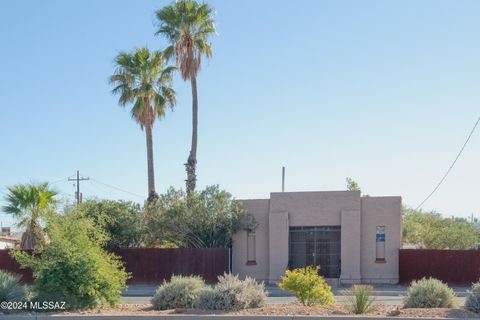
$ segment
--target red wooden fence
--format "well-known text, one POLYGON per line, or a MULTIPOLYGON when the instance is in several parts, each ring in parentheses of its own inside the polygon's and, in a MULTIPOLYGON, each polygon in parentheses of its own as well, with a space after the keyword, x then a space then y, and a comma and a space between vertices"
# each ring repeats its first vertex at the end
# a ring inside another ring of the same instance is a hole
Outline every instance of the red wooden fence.
POLYGON ((433 277, 453 285, 469 285, 480 280, 480 250, 436 250, 414 249, 401 249, 399 255, 399 282, 402 284, 407 284, 414 280, 420 279, 423 277, 433 277))
MULTIPOLYGON (((123 248, 115 250, 115 253, 120 256, 125 265, 126 270, 132 273, 132 277, 129 281, 129 284, 158 284, 166 279, 168 280, 173 274, 178 275, 200 275, 208 282, 215 282, 218 275, 228 272, 229 266, 229 250, 221 248, 215 249, 169 249, 147 248, 123 248)), ((18 263, 10 257, 7 250, 0 250, 0 269, 14 273, 21 274, 23 279, 27 283, 32 283, 32 275, 31 270, 20 269, 18 263)))

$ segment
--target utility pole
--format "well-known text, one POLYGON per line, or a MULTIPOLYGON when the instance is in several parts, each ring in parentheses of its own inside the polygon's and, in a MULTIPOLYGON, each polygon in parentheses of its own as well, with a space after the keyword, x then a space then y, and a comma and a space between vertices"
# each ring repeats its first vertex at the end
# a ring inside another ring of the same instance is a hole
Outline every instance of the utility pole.
POLYGON ((282 192, 286 191, 285 190, 285 166, 282 166, 282 192))
POLYGON ((80 192, 80 181, 89 180, 89 177, 80 177, 79 170, 77 170, 76 177, 77 178, 68 178, 68 181, 76 181, 76 185, 77 189, 76 194, 77 205, 79 205, 82 201, 82 195, 80 192))

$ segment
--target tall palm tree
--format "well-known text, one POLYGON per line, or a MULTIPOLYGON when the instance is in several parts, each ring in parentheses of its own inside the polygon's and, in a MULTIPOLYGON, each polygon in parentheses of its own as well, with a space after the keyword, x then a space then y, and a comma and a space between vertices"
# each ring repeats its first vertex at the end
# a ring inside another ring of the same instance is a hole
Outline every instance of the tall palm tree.
POLYGON ((19 219, 18 226, 26 228, 21 240, 21 248, 25 250, 32 250, 43 246, 44 242, 43 231, 40 222, 54 206, 56 202, 55 197, 57 193, 46 183, 38 184, 31 183, 29 184, 20 184, 13 186, 7 188, 7 194, 5 198, 7 204, 2 208, 3 212, 10 214, 19 219))
POLYGON ((188 192, 195 191, 196 182, 197 147, 198 133, 198 113, 197 76, 200 69, 202 56, 210 58, 212 54, 211 44, 208 38, 216 32, 213 16, 214 12, 213 8, 205 3, 198 3, 192 0, 179 0, 155 12, 159 22, 159 28, 155 35, 164 35, 171 45, 165 49, 166 54, 175 57, 176 63, 182 77, 185 81, 190 80, 192 92, 192 137, 191 148, 187 162, 185 165, 187 174, 186 187, 188 192))
POLYGON ((119 102, 120 106, 124 107, 128 104, 132 104, 131 115, 134 120, 139 124, 142 130, 145 129, 146 136, 147 156, 148 178, 148 202, 153 202, 158 196, 155 190, 153 152, 152 130, 154 122, 157 118, 162 119, 165 115, 166 107, 173 109, 175 102, 175 92, 171 85, 172 81, 172 75, 175 68, 167 65, 167 60, 163 53, 159 51, 154 51, 150 52, 147 48, 140 48, 131 53, 122 52, 118 54, 115 60, 117 67, 110 79, 111 84, 115 86, 111 93, 115 94, 119 94, 119 102))

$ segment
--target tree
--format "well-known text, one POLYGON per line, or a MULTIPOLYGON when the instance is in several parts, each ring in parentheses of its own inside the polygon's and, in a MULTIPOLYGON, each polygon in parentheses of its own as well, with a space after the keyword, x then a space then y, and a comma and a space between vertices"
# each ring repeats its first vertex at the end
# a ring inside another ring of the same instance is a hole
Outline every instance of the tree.
POLYGON ((462 219, 448 218, 443 218, 438 212, 431 212, 417 211, 408 208, 404 208, 403 227, 403 242, 407 244, 412 244, 421 248, 432 249, 445 249, 460 250, 476 248, 480 240, 479 232, 476 228, 475 224, 462 219))
POLYGON ((11 214, 19 220, 17 226, 27 228, 22 236, 21 243, 21 248, 25 250, 31 250, 44 245, 44 239, 43 230, 40 223, 53 209, 56 202, 55 197, 57 193, 46 183, 37 184, 33 183, 27 184, 18 184, 7 188, 7 194, 5 199, 7 203, 2 209, 6 214, 11 214))
POLYGON ((163 35, 170 42, 170 46, 164 50, 170 56, 174 56, 181 75, 184 81, 190 80, 192 92, 192 137, 191 148, 186 165, 187 178, 186 183, 187 192, 195 191, 196 183, 197 148, 198 132, 198 107, 197 84, 197 76, 200 70, 202 55, 209 59, 212 54, 211 44, 208 38, 216 32, 213 16, 215 10, 206 3, 200 4, 192 0, 179 0, 157 11, 156 16, 159 22, 159 27, 155 35, 163 35))
POLYGON ((130 247, 139 245, 142 239, 141 220, 141 209, 139 204, 127 201, 99 200, 89 200, 74 209, 76 213, 81 215, 90 219, 103 230, 107 237, 103 248, 110 249, 122 247, 130 247))
POLYGON ((134 120, 139 124, 142 130, 145 128, 147 152, 148 180, 148 201, 152 203, 158 196, 155 190, 154 174, 153 151, 152 130, 154 123, 157 118, 164 118, 166 107, 173 108, 175 103, 175 92, 171 86, 172 78, 172 74, 175 68, 167 65, 167 60, 163 53, 158 51, 151 52, 146 48, 140 48, 131 53, 122 52, 118 54, 115 60, 117 67, 110 79, 111 84, 115 86, 111 93, 115 94, 119 94, 119 102, 120 106, 124 107, 128 104, 132 104, 131 115, 134 120))
POLYGON ((121 297, 121 290, 126 287, 126 282, 129 276, 125 271, 122 263, 118 257, 111 253, 106 252, 102 247, 106 239, 105 234, 97 227, 93 221, 74 212, 63 215, 50 215, 47 219, 47 226, 50 243, 42 250, 35 250, 32 255, 18 249, 11 252, 12 256, 18 261, 23 268, 32 268, 34 283, 32 292, 34 301, 50 301, 54 302, 65 301, 67 309, 90 309, 100 305, 108 305, 112 306, 118 303, 121 297))
POLYGON ((361 193, 361 190, 357 182, 352 179, 353 178, 347 177, 346 180, 347 186, 347 190, 350 191, 360 191, 361 193))
POLYGON ((172 244, 179 247, 202 248, 229 247, 234 232, 242 228, 244 219, 246 216, 242 204, 238 201, 233 199, 230 193, 220 190, 218 186, 210 186, 200 192, 190 192, 186 193, 181 190, 170 188, 166 194, 160 196, 156 203, 146 208, 148 212, 146 220, 146 245, 157 245, 172 244))

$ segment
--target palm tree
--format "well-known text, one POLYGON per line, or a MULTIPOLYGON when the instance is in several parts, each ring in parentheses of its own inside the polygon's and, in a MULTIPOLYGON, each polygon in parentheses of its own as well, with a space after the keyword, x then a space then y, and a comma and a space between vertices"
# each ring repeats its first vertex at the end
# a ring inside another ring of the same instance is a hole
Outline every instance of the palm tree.
POLYGON ((120 106, 124 107, 128 104, 132 104, 131 115, 134 120, 139 124, 142 130, 145 128, 147 152, 148 182, 148 202, 152 202, 159 197, 155 190, 153 154, 152 129, 156 119, 164 117, 167 106, 173 109, 175 102, 175 92, 171 85, 173 72, 175 67, 167 66, 167 60, 163 53, 159 51, 154 51, 150 52, 147 48, 140 48, 131 53, 122 52, 118 54, 115 60, 117 67, 110 79, 111 84, 115 86, 111 93, 115 94, 119 94, 119 102, 120 106))
POLYGON ((156 15, 159 21, 159 28, 155 35, 161 34, 170 42, 170 46, 165 49, 166 54, 170 56, 174 56, 182 77, 185 81, 190 80, 192 92, 192 137, 191 148, 186 165, 187 178, 186 183, 187 191, 191 192, 195 190, 196 182, 197 147, 198 127, 198 115, 197 76, 200 69, 202 56, 210 58, 212 54, 212 50, 211 45, 207 39, 216 32, 213 16, 214 12, 212 7, 205 3, 200 4, 192 0, 179 0, 157 11, 156 15))
POLYGON ((23 233, 21 241, 21 248, 25 250, 31 250, 42 247, 44 243, 43 231, 40 222, 53 209, 56 202, 54 198, 57 193, 51 189, 48 183, 37 184, 31 183, 29 184, 19 184, 11 187, 7 187, 7 194, 5 198, 7 205, 2 208, 3 212, 10 214, 19 219, 18 226, 22 227, 26 227, 26 231, 23 233))

